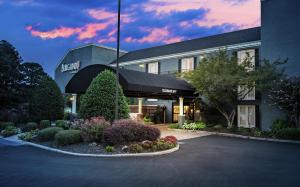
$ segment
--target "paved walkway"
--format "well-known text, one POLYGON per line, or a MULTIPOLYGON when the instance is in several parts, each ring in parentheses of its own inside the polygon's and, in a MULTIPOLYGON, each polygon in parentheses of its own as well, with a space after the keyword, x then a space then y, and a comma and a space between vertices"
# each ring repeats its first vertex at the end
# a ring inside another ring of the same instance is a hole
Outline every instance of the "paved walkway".
POLYGON ((168 126, 166 125, 155 125, 155 127, 159 128, 161 131, 161 137, 169 136, 170 135, 174 136, 179 140, 184 140, 194 138, 206 136, 211 135, 209 132, 201 131, 197 131, 191 132, 193 131, 188 131, 172 129, 168 129, 168 126))

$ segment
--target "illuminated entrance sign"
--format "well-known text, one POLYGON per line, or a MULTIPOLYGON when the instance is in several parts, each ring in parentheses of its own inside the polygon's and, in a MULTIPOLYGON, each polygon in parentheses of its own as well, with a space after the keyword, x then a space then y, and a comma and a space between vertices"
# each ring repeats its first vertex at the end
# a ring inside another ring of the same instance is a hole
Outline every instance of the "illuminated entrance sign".
POLYGON ((70 71, 70 73, 76 73, 80 68, 80 61, 78 61, 73 63, 67 64, 62 64, 61 67, 61 72, 65 72, 70 71))
POLYGON ((162 89, 162 92, 165 93, 169 93, 173 94, 177 93, 177 90, 171 89, 162 89))

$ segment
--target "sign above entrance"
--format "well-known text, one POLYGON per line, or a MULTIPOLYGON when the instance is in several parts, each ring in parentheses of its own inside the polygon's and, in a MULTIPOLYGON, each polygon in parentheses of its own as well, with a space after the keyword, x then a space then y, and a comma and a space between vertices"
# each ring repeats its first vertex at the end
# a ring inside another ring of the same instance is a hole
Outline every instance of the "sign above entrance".
POLYGON ((165 93, 169 93, 173 94, 177 93, 177 90, 171 89, 162 89, 162 92, 165 93))
POLYGON ((68 64, 62 64, 61 66, 61 70, 62 74, 63 72, 67 72, 67 71, 71 73, 76 73, 80 68, 80 61, 76 61, 76 62, 68 64))

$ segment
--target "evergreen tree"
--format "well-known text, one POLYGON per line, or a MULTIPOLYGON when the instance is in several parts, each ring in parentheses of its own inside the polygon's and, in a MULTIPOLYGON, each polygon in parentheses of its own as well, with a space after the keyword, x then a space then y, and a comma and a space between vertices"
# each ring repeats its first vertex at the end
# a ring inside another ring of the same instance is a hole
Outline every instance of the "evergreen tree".
MULTIPOLYGON (((85 94, 82 96, 80 104, 80 113, 81 117, 86 118, 101 116, 108 120, 113 121, 115 113, 115 101, 116 103, 115 91, 116 77, 114 73, 108 70, 105 70, 98 75, 91 83, 85 94)), ((126 98, 123 93, 121 86, 119 86, 119 95, 118 99, 119 109, 119 118, 129 118, 129 108, 127 103, 126 98)))
POLYGON ((2 40, 0 42, 0 109, 7 108, 15 106, 23 100, 23 92, 21 84, 22 77, 19 70, 22 59, 17 51, 9 42, 2 40))
POLYGON ((39 84, 33 89, 32 94, 30 97, 29 104, 29 116, 32 121, 34 121, 38 122, 45 119, 50 120, 54 120, 61 119, 63 118, 64 108, 64 102, 62 94, 58 86, 54 80, 50 77, 48 76, 44 76, 39 82, 39 84))

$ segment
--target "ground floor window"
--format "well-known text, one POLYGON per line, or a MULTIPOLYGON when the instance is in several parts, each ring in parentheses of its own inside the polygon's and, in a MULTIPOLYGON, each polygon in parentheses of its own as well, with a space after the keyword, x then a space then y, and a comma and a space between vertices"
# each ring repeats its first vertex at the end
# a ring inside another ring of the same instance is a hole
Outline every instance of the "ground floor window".
POLYGON ((238 127, 250 128, 254 128, 256 125, 256 121, 255 110, 256 106, 254 105, 239 105, 238 108, 238 127))
MULTIPOLYGON (((194 120, 194 113, 195 107, 194 103, 184 103, 184 112, 183 110, 185 117, 185 119, 188 120, 194 120)), ((179 103, 173 103, 172 112, 172 121, 173 123, 177 123, 178 121, 180 108, 179 110, 179 103)))

